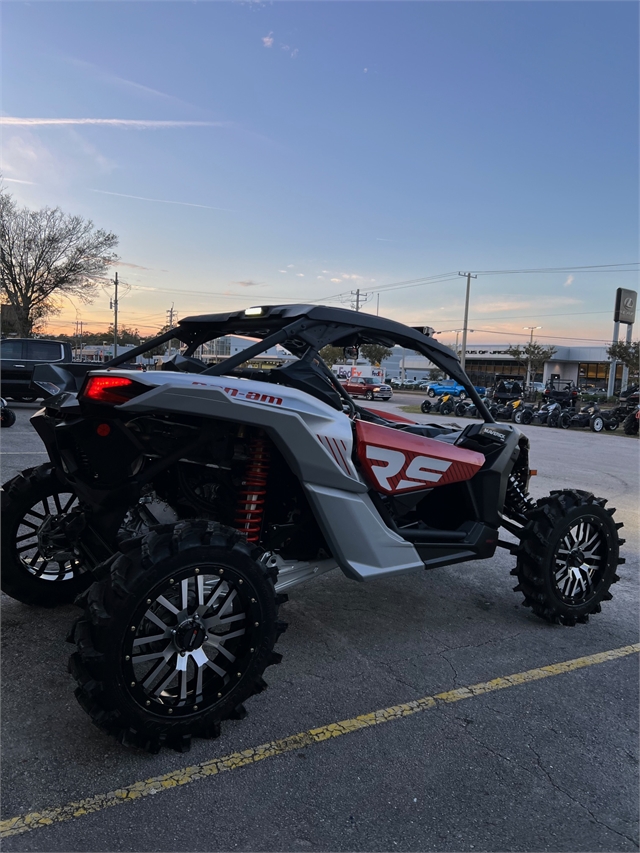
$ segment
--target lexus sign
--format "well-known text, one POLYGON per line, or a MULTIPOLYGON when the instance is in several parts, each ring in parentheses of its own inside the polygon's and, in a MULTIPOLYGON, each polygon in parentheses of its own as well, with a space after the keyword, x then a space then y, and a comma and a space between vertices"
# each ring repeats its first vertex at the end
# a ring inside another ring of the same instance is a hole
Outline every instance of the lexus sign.
POLYGON ((618 288, 616 292, 616 297, 614 313, 614 322, 618 322, 631 325, 635 322, 636 307, 637 301, 637 292, 632 290, 618 288))

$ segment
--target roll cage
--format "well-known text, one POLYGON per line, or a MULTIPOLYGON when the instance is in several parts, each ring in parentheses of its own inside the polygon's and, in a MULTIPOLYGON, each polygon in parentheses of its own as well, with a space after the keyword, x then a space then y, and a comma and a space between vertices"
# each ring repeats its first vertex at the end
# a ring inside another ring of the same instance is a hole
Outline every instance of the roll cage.
MULTIPOLYGON (((328 391, 327 385, 351 406, 356 405, 318 354, 324 346, 357 347, 367 344, 399 345, 422 354, 452 378, 462 384, 485 422, 494 423, 492 417, 452 351, 424 333, 420 328, 407 326, 388 319, 340 308, 298 304, 256 307, 234 312, 191 316, 179 321, 178 326, 136 348, 105 363, 104 368, 114 368, 175 338, 186 345, 184 356, 176 358, 171 365, 165 368, 214 376, 229 375, 232 371, 257 378, 256 371, 238 371, 241 365, 277 345, 281 345, 300 360, 300 367, 285 366, 267 372, 280 375, 286 384, 310 385, 309 392, 324 398, 328 391), (200 345, 227 335, 238 335, 257 339, 256 343, 208 368, 192 357, 200 345)), ((277 375, 270 381, 278 381, 277 375)))

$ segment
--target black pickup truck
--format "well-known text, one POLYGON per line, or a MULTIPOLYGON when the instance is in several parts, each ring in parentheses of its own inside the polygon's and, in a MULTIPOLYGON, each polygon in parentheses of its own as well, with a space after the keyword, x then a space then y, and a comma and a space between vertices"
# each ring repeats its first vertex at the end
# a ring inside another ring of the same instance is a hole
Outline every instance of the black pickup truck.
POLYGON ((21 402, 31 402, 44 395, 32 386, 31 382, 34 369, 38 365, 71 362, 73 355, 71 347, 68 343, 53 340, 39 339, 5 338, 0 341, 0 376, 2 387, 2 396, 21 402))

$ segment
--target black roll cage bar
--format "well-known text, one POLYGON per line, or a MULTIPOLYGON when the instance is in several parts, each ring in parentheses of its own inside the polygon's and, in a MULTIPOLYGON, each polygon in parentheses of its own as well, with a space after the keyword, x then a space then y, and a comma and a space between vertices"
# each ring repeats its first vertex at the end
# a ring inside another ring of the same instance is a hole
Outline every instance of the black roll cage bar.
MULTIPOLYGON (((392 321, 353 311, 315 306, 269 306, 264 309, 265 317, 246 316, 245 312, 190 317, 180 321, 178 326, 136 348, 114 358, 104 364, 104 368, 114 368, 175 338, 188 346, 185 353, 188 358, 202 344, 227 335, 237 334, 261 338, 254 344, 203 371, 202 375, 223 376, 276 344, 280 344, 300 358, 311 348, 317 353, 326 345, 348 347, 377 342, 386 346, 400 345, 422 354, 462 385, 486 423, 495 422, 461 365, 457 356, 448 348, 417 330, 392 321)), ((326 371, 332 372, 321 362, 326 371)))

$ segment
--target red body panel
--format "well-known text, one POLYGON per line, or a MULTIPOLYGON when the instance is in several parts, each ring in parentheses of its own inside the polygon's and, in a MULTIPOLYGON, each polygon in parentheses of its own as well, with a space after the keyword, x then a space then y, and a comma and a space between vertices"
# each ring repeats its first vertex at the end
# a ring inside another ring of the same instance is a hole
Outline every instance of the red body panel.
POLYGON ((364 408, 380 417, 390 421, 412 424, 418 423, 413 419, 407 418, 390 411, 380 410, 372 408, 369 406, 364 406, 364 408))
POLYGON ((482 454, 429 438, 362 421, 356 421, 357 455, 366 477, 375 489, 384 493, 393 494, 425 489, 471 479, 484 464, 485 458, 482 454))

